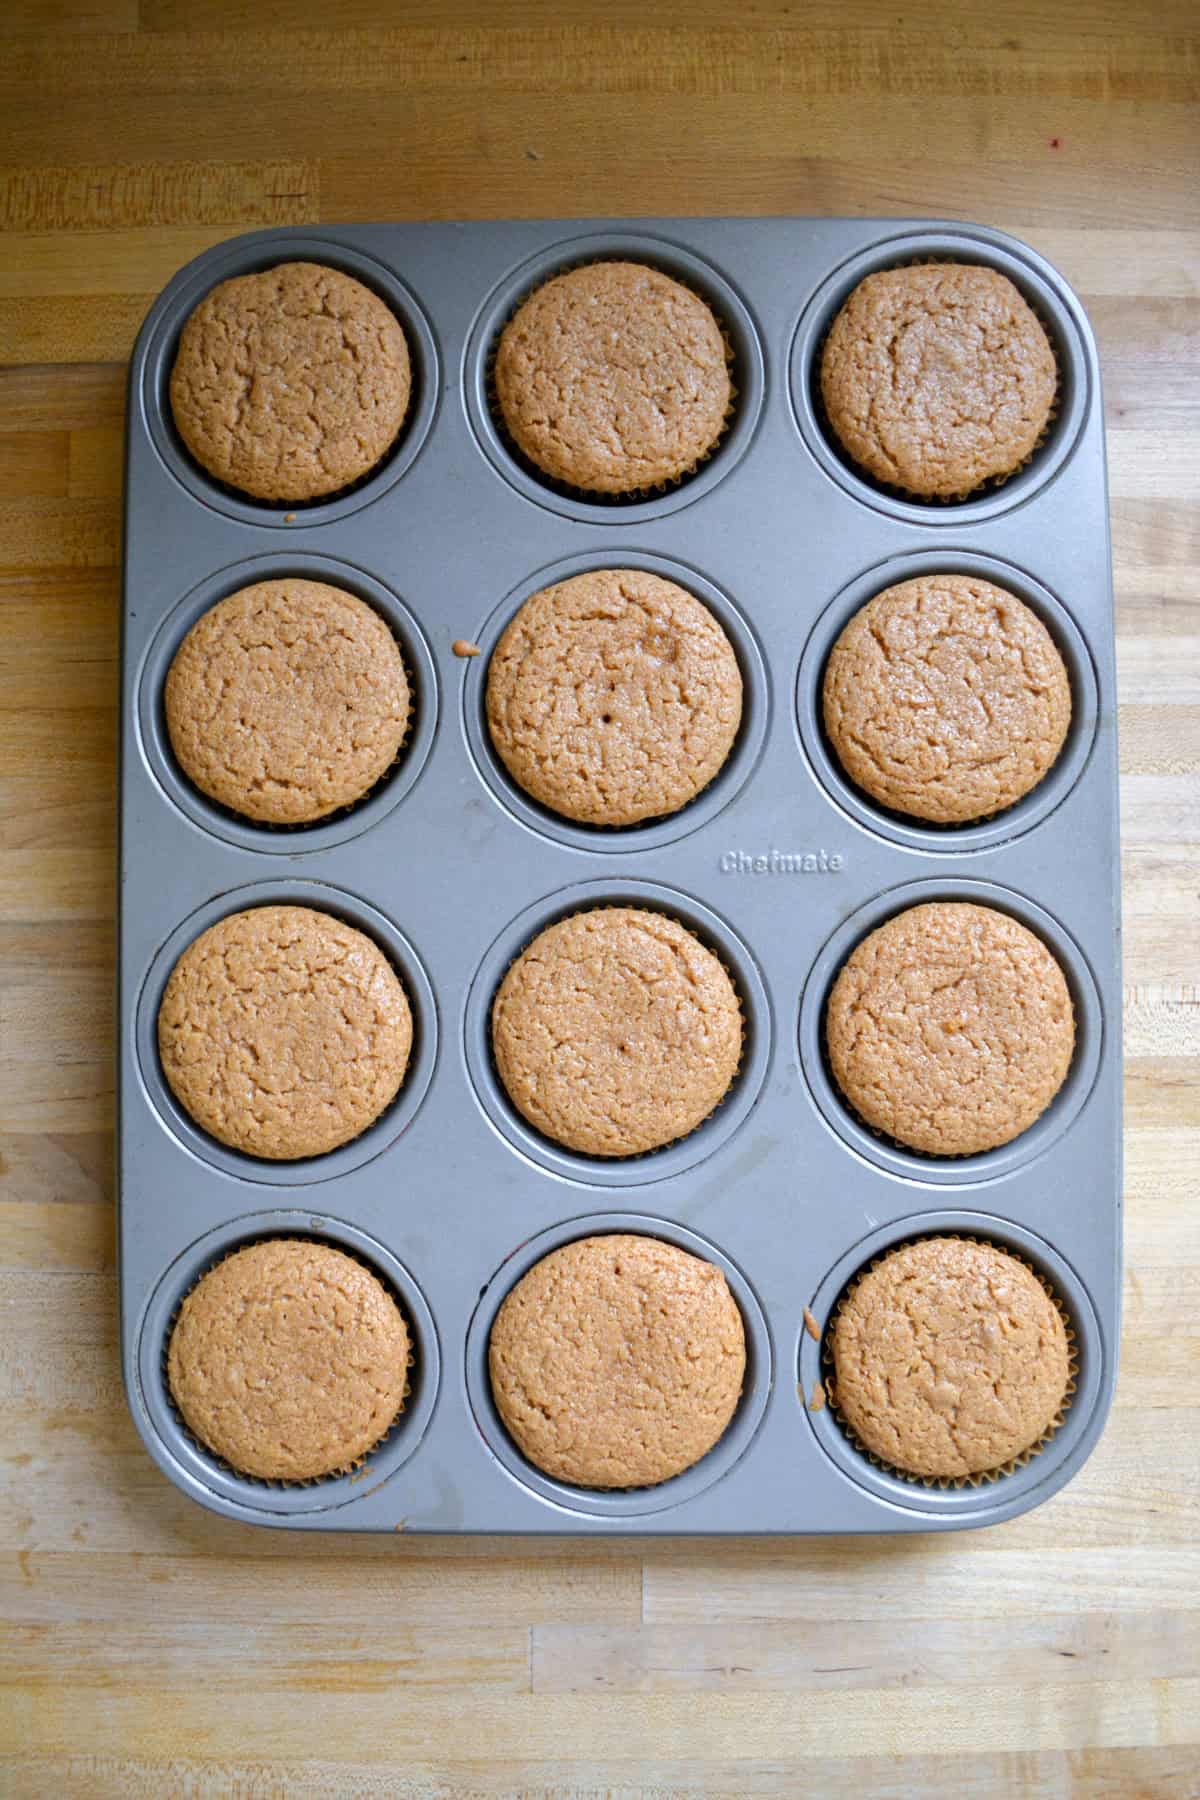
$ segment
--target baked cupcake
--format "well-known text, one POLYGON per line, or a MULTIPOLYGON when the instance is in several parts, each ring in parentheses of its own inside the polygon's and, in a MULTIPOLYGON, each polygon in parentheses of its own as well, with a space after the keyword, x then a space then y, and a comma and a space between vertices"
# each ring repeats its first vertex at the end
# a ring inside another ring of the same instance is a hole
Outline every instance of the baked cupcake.
POLYGON ((874 801, 899 813, 940 824, 960 824, 999 813, 1035 788, 1058 759, 1072 717, 1069 674, 1052 637, 1035 613, 1007 590, 973 575, 949 573, 921 576, 886 589, 860 609, 842 631, 830 654, 822 684, 825 732, 849 778, 874 801))
POLYGON ((919 1239, 890 1252, 854 1281, 835 1314, 829 1334, 834 1406, 865 1450, 905 1473, 928 1480, 951 1480, 1000 1472, 1039 1443, 1057 1422, 1066 1404, 1071 1376, 1071 1354, 1064 1316, 1046 1288, 1026 1264, 992 1244, 953 1237, 919 1239))
POLYGON ((572 820, 600 826, 627 826, 676 811, 696 796, 720 770, 733 744, 741 718, 742 680, 735 654, 721 625, 698 599, 673 582, 642 570, 617 568, 581 574, 541 590, 527 599, 504 632, 489 662, 486 715, 493 745, 515 782, 539 803, 572 820))
POLYGON ((1063 970, 1042 940, 1015 919, 991 907, 959 902, 935 902, 907 908, 870 933, 855 949, 833 983, 826 1012, 826 1044, 835 1081, 851 1107, 870 1127, 921 1153, 960 1157, 996 1148, 1025 1132, 1051 1103, 1069 1072, 1075 1041, 1073 1006, 1063 970))
POLYGON ((522 303, 501 334, 494 365, 495 392, 504 424, 514 443, 541 472, 578 490, 622 495, 679 479, 711 451, 724 430, 733 399, 725 339, 712 311, 698 295, 652 267, 636 262, 602 261, 575 268, 548 281, 522 303))
POLYGON ((412 1040, 412 1020, 404 988, 387 958, 369 937, 327 913, 295 905, 269 905, 231 914, 202 933, 180 956, 166 985, 158 1015, 158 1044, 162 1070, 178 1102, 198 1125, 222 1143, 253 1157, 289 1160, 321 1155, 358 1136, 386 1110, 404 1081, 412 1040))
POLYGON ((492 1043, 499 1076, 513 1104, 537 1131, 575 1151, 605 1157, 637 1155, 690 1133, 717 1107, 735 1078, 742 1051, 742 1020, 736 989, 718 958, 681 925, 661 913, 627 907, 604 907, 572 915, 542 930, 508 969, 492 1005, 492 1043))
POLYGON ((207 796, 250 820, 279 825, 307 824, 361 799, 393 764, 406 734, 410 710, 409 688, 401 652, 383 619, 356 596, 318 581, 285 578, 253 584, 216 603, 192 626, 172 661, 165 683, 165 712, 171 747, 184 773, 207 796))
POLYGON ((826 417, 837 440, 856 465, 875 479, 921 499, 962 499, 986 483, 1012 474, 1030 457, 1050 421, 1057 387, 1057 362, 1045 329, 1013 283, 996 269, 966 263, 931 263, 880 270, 859 281, 833 322, 821 354, 820 383, 826 417))
POLYGON ((705 1261, 655 1237, 617 1234, 580 1239, 546 1255, 512 1288, 495 1318, 488 1343, 492 1395, 505 1427, 527 1460, 556 1480, 590 1488, 640 1488, 660 1483, 690 1468, 718 1442, 736 1411, 745 1372, 745 1327, 722 1271, 705 1261))
POLYGON ((272 268, 221 282, 196 306, 183 327, 170 382, 170 406, 179 435, 196 461, 220 482, 262 501, 301 503, 326 497, 364 477, 391 448, 405 420, 411 393, 410 357, 403 329, 387 304, 360 282, 326 265, 287 261, 272 268))
POLYGON ((173 1401, 194 1437, 238 1472, 263 1480, 307 1481, 350 1469, 385 1435, 403 1408, 409 1385, 410 1337, 402 1312, 380 1281, 355 1259, 327 1245, 303 1239, 277 1238, 248 1245, 210 1269, 184 1299, 170 1335, 167 1376, 173 1401))

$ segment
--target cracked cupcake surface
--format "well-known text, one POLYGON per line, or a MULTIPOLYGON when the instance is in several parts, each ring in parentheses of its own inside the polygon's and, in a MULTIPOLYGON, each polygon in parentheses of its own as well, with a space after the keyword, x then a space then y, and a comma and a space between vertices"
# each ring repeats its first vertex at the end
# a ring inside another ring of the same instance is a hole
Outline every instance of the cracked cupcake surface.
POLYGON ((1056 359, 1044 327, 1012 282, 997 270, 971 264, 933 263, 876 271, 859 282, 834 320, 821 353, 821 393, 829 425, 848 455, 873 478, 920 498, 961 498, 990 480, 1011 474, 1028 459, 1049 423, 1057 386, 1056 359))
POLYGON ((581 490, 620 494, 676 480, 708 454, 722 433, 733 399, 725 339, 709 306, 687 288, 646 264, 613 261, 591 263, 552 278, 526 298, 501 334, 494 365, 495 390, 505 426, 520 450, 545 474, 581 490))
POLYGON ((188 450, 209 473, 229 486, 262 500, 301 503, 333 494, 367 474, 391 447, 408 413, 412 368, 403 328, 388 306, 361 282, 321 263, 291 262, 219 283, 196 307, 183 326, 170 383, 170 402, 175 424, 188 450))
POLYGON ((274 824, 300 824, 317 820, 362 798, 395 761, 406 732, 410 711, 409 688, 400 651, 384 620, 356 596, 326 584, 296 577, 253 584, 216 603, 193 625, 173 659, 165 684, 164 705, 171 746, 183 770, 203 793, 247 818, 274 824))
POLYGON ((1009 806, 1036 787, 1055 762, 1064 744, 1071 717, 1071 687, 1065 665, 1050 633, 1032 610, 1008 591, 974 575, 947 573, 919 577, 886 589, 860 609, 843 629, 830 654, 822 686, 825 730, 849 778, 871 798, 899 813, 941 824, 959 824, 989 816, 1009 806))
POLYGON ((721 1269, 673 1245, 647 1236, 616 1234, 578 1240, 544 1256, 510 1291, 495 1318, 488 1343, 491 1390, 504 1425, 524 1455, 551 1478, 590 1488, 638 1488, 662 1482, 692 1466, 718 1442, 736 1411, 746 1366, 743 1320, 721 1269))
POLYGON ((486 713, 492 742, 514 780, 536 800, 567 818, 596 825, 625 826, 676 811, 702 790, 721 768, 732 746, 742 715, 742 681, 736 657, 723 629, 706 607, 682 587, 647 571, 615 568, 584 573, 542 590, 527 599, 503 634, 489 662, 486 713))
POLYGON ((168 1343, 168 1380, 173 1399, 193 1435, 238 1472, 264 1480, 309 1480, 350 1469, 388 1430, 405 1404, 411 1355, 409 1332, 401 1311, 380 1281, 356 1260, 327 1245, 301 1239, 272 1239, 241 1248, 208 1271, 184 1299, 168 1343))
POLYGON ((884 1461, 923 1479, 954 1479, 1000 1470, 1042 1439, 1063 1410, 1070 1378, 1070 1352, 1066 1327, 1059 1308, 1028 1265, 990 1244, 949 1237, 924 1239, 892 1251, 852 1284, 835 1316, 830 1334, 835 1405, 863 1446, 884 1461))
POLYGON ((735 1078, 742 1053, 742 1015, 734 985, 718 958, 675 920, 648 910, 616 906, 577 913, 543 930, 511 965, 496 994, 491 1015, 492 1044, 499 1076, 513 1104, 536 1130, 571 1149, 596 1156, 629 1156, 657 1148, 689 1133, 717 1107, 735 1078))
POLYGON ((163 1072, 176 1098, 194 1121, 222 1143, 252 1156, 285 1161, 320 1155, 358 1136, 388 1107, 404 1081, 412 1042, 412 1017, 403 986, 387 958, 369 937, 329 914, 300 906, 272 905, 234 913, 203 932, 181 955, 166 985, 158 1016, 158 1045, 163 1072))
POLYGON ((1040 938, 1013 918, 990 907, 958 902, 935 902, 909 908, 870 933, 853 951, 832 985, 825 1020, 826 1044, 835 1081, 852 1108, 870 1127, 921 1153, 943 1156, 969 1155, 1005 1145, 1031 1126, 1054 1099, 1069 1071, 1075 1044, 1074 1012, 1066 980, 1058 961, 1040 938))

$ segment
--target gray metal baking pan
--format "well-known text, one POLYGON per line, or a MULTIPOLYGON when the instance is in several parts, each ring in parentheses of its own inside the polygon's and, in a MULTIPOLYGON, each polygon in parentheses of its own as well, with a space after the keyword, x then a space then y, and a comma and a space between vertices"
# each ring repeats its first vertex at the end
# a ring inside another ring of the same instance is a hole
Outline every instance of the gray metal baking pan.
POLYGON ((253 233, 208 251, 173 278, 148 314, 130 366, 124 559, 119 1182, 123 1365, 132 1414, 154 1460, 193 1499, 240 1520, 292 1528, 429 1532, 793 1534, 946 1530, 1004 1520, 1048 1498, 1079 1469, 1100 1435, 1115 1380, 1120 1308, 1121 1112, 1117 763, 1111 576, 1099 367, 1081 305, 1052 267, 1011 237, 959 223, 783 218, 533 221, 308 227, 253 233), (556 1484, 524 1462, 493 1411, 484 1368, 488 1325, 511 1283, 553 1244, 614 1228, 652 1232, 714 1259, 727 1273, 746 1320, 749 1358, 744 1396, 726 1437, 691 1471, 651 1489, 604 1494, 556 1484), (727 767, 683 812, 634 830, 594 831, 551 817, 515 790, 490 750, 481 712, 487 653, 520 601, 551 578, 622 563, 673 575, 708 603, 730 634, 745 675, 745 725, 727 767), (393 1108, 359 1139, 321 1159, 270 1165, 233 1153, 196 1130, 170 1097, 154 1051, 156 1005, 175 957, 202 928, 230 910, 283 898, 330 909, 376 936, 404 975, 418 1027, 412 1070, 393 1108), (971 1231, 1016 1249, 1052 1280, 1076 1326, 1079 1383, 1062 1428, 1025 1467, 976 1487, 941 1489, 908 1483, 864 1458, 829 1413, 806 1406, 821 1369, 803 1309, 824 1320, 847 1278, 883 1246, 936 1229, 971 1231), (840 1102, 821 1059, 821 1008, 832 976, 857 937, 904 904, 954 895, 987 901, 1026 921, 1054 947, 1074 991, 1079 1043, 1067 1084, 1033 1129, 997 1152, 943 1161, 916 1156, 865 1132, 840 1102), (661 906, 719 949, 742 991, 748 1052, 729 1100, 690 1137, 643 1158, 591 1161, 543 1140, 512 1111, 489 1061, 487 1007, 506 962, 546 921, 605 900, 661 906), (1058 765, 1031 795, 996 819, 964 829, 928 829, 878 811, 842 779, 820 735, 816 698, 823 658, 841 624, 866 597, 905 575, 964 566, 997 578, 1041 613, 1067 659, 1075 695, 1072 732, 1058 765), (161 718, 162 676, 181 637, 207 605, 250 580, 289 572, 325 578, 362 595, 393 624, 416 682, 418 720, 396 775, 360 807, 308 830, 272 832, 235 820, 192 790, 172 761, 161 718), (308 1233, 352 1248, 393 1286, 413 1326, 419 1352, 409 1407, 360 1471, 304 1486, 275 1486, 238 1477, 188 1438, 162 1378, 165 1333, 183 1292, 229 1246, 276 1231, 308 1233), (392 457, 356 489, 312 507, 269 508, 221 489, 189 461, 171 425, 165 393, 178 332, 190 309, 217 280, 293 257, 330 262, 373 286, 403 319, 417 375, 411 419, 392 457), (486 369, 494 336, 524 292, 557 268, 612 255, 652 262, 710 298, 734 346, 738 412, 715 455, 678 488, 629 504, 590 501, 544 483, 507 448, 488 407, 486 369), (875 488, 840 459, 813 404, 812 359, 834 309, 868 270, 930 255, 984 262, 1008 272, 1051 330, 1062 382, 1052 429, 1026 469, 963 504, 922 506, 875 488), (475 639, 484 655, 456 660, 456 638, 475 639))

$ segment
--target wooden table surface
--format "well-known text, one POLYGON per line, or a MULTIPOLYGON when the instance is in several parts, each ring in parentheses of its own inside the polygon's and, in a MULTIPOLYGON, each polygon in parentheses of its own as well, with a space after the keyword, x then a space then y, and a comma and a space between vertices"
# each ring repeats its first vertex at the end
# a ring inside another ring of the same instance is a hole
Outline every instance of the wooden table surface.
POLYGON ((454 0, 6 0, 0 39, 0 1147, 0 1791, 7 1795, 947 1795, 1194 1795, 1200 1792, 1200 955, 1200 130, 1200 19, 1193 0, 853 4, 772 0, 454 0), (1116 1405, 1102 1445, 1074 1484, 1038 1512, 985 1533, 926 1539, 725 1544, 302 1539, 223 1522, 190 1504, 152 1466, 127 1419, 118 1370, 112 1202, 114 783, 123 365, 149 300, 180 262, 231 233, 263 224, 393 217, 724 211, 964 216, 1010 229, 1050 256, 1082 294, 1100 339, 1107 393, 1120 683, 1128 1080, 1125 1336, 1116 1405))

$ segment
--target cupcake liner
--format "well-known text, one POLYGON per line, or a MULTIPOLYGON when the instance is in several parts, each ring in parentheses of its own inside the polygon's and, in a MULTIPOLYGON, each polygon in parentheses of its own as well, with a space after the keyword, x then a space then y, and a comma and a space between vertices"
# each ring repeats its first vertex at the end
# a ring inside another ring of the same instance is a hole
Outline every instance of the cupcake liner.
POLYGON ((362 1478, 369 1470, 370 1460, 389 1442, 404 1422, 412 1389, 411 1379, 406 1381, 398 1410, 383 1433, 358 1457, 321 1475, 307 1478, 266 1478, 247 1473, 221 1456, 191 1429, 174 1395, 169 1376, 169 1347, 185 1301, 209 1273, 239 1252, 260 1243, 280 1241, 303 1241, 328 1246, 356 1263, 379 1282, 399 1310, 409 1337, 408 1368, 411 1372, 416 1363, 412 1324, 400 1297, 373 1266, 347 1246, 317 1237, 303 1238, 301 1233, 261 1233, 236 1244, 202 1268, 174 1305, 164 1332, 161 1350, 161 1374, 163 1390, 172 1417, 185 1438, 195 1450, 224 1473, 255 1488, 271 1491, 312 1488, 346 1476, 362 1478))
POLYGON ((498 980, 488 1005, 487 1047, 493 1076, 508 1105, 518 1114, 529 1128, 550 1143, 571 1154, 609 1163, 623 1164, 651 1159, 692 1137, 718 1115, 735 1091, 741 1079, 746 1055, 746 1001, 740 981, 719 950, 704 935, 663 907, 638 899, 636 903, 614 900, 577 908, 543 924, 510 960, 498 980), (670 920, 697 940, 718 962, 730 980, 737 1003, 741 1029, 738 1062, 726 1089, 711 1110, 688 1131, 646 1150, 613 1155, 575 1150, 551 1136, 525 1117, 511 1097, 496 1062, 491 1027, 491 1015, 496 995, 508 973, 543 930, 572 918, 605 910, 635 910, 652 912, 670 920))
MULTIPOLYGON (((820 373, 825 346, 841 306, 834 310, 814 346, 809 381, 814 412, 825 439, 858 478, 881 494, 915 505, 933 507, 956 506, 997 491, 1032 464, 1049 439, 1061 409, 1063 378, 1061 355, 1052 324, 1038 305, 1022 290, 1022 296, 1043 329, 1055 360, 1055 390, 1044 426, 1027 455, 1011 468, 953 495, 920 494, 900 485, 887 482, 867 471, 843 445, 828 416, 821 388, 820 373)), ((944 264, 991 267, 986 261, 940 254, 908 256, 867 271, 872 275, 900 268, 944 264)))
POLYGON ((646 502, 674 492, 691 480, 711 459, 725 441, 734 418, 740 396, 735 379, 737 353, 726 322, 710 296, 688 281, 642 256, 611 252, 568 260, 542 276, 516 299, 495 331, 487 347, 484 372, 484 391, 489 417, 507 453, 526 474, 561 497, 601 506, 623 507, 646 502), (637 262, 664 275, 702 301, 714 317, 721 335, 730 382, 729 402, 718 434, 707 450, 672 479, 634 487, 615 493, 579 487, 548 474, 519 447, 508 430, 495 384, 495 362, 501 335, 525 302, 556 278, 571 271, 605 262, 637 262))
POLYGON ((873 1467, 912 1486, 938 1491, 958 1491, 989 1486, 1030 1463, 1048 1446, 1065 1421, 1078 1387, 1079 1369, 1078 1339, 1072 1318, 1053 1284, 1023 1254, 1004 1243, 980 1233, 949 1230, 925 1232, 891 1245, 874 1255, 844 1286, 826 1320, 820 1343, 821 1384, 829 1411, 850 1444, 873 1467), (1038 1440, 997 1468, 957 1477, 925 1477, 904 1469, 882 1457, 862 1443, 838 1405, 835 1367, 832 1349, 833 1328, 844 1304, 859 1282, 900 1248, 930 1239, 954 1239, 986 1245, 1015 1259, 1035 1277, 1058 1311, 1065 1328, 1068 1351, 1067 1381, 1061 1405, 1038 1440))
MULTIPOLYGON (((255 819, 208 794, 185 773, 175 754, 165 722, 163 729, 164 740, 181 778, 224 818, 240 825, 275 835, 301 834, 341 821, 358 810, 380 793, 393 778, 401 766, 419 720, 422 701, 416 675, 402 641, 386 616, 367 600, 362 600, 386 626, 399 654, 409 693, 409 705, 404 730, 393 759, 371 785, 353 800, 309 820, 290 822, 255 819)), ((163 702, 160 694, 158 705, 162 708, 163 702)))

